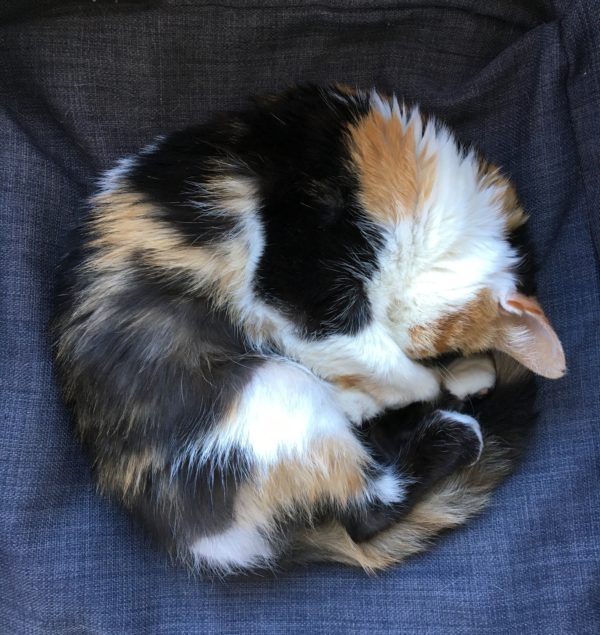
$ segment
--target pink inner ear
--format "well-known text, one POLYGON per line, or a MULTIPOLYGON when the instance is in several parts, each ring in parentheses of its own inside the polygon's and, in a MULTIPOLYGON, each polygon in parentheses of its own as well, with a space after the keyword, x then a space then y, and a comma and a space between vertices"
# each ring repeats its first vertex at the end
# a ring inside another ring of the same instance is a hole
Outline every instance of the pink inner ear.
POLYGON ((502 305, 506 310, 501 319, 504 334, 499 344, 499 349, 504 351, 536 373, 549 378, 559 378, 565 373, 565 358, 562 346, 558 337, 546 317, 536 299, 514 292, 502 305), (519 337, 510 336, 519 333, 519 337))
POLYGON ((524 312, 532 314, 545 315, 537 301, 532 298, 517 293, 510 296, 506 303, 516 309, 520 312, 524 312))
POLYGON ((526 312, 523 317, 535 341, 535 351, 532 356, 535 360, 536 368, 533 369, 540 374, 549 378, 558 378, 564 375, 566 362, 562 346, 558 337, 545 316, 543 312, 535 313, 526 312))

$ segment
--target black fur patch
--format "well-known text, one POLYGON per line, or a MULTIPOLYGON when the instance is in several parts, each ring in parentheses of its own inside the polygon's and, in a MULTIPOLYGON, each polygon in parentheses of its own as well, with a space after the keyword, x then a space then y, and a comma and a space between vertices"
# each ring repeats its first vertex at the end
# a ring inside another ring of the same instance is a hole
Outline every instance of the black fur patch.
POLYGON ((172 226, 191 244, 199 246, 221 240, 236 228, 236 219, 217 210, 218 202, 211 199, 202 185, 214 176, 248 174, 239 168, 239 159, 233 155, 232 139, 228 132, 231 122, 224 122, 220 125, 209 124, 187 128, 173 133, 158 143, 156 148, 139 154, 127 174, 127 180, 133 189, 147 195, 149 200, 157 202, 156 218, 172 226))
POLYGON ((380 464, 396 466, 400 477, 412 479, 413 483, 408 489, 406 497, 401 503, 393 505, 373 505, 365 511, 347 515, 341 519, 351 537, 357 542, 365 541, 389 527, 412 509, 416 503, 442 479, 472 462, 476 457, 479 445, 478 440, 467 428, 439 416, 437 409, 459 412, 471 416, 479 422, 485 439, 493 438, 505 448, 505 456, 513 462, 519 458, 530 430, 537 416, 535 408, 536 382, 532 373, 526 373, 519 382, 507 384, 500 379, 491 393, 481 398, 471 396, 462 401, 447 393, 435 404, 416 403, 399 410, 387 411, 356 432, 380 464))
POLYGON ((346 128, 369 110, 365 98, 342 96, 315 88, 309 87, 290 93, 251 114, 246 122, 254 135, 248 139, 249 162, 260 177, 262 204, 261 212, 266 232, 266 247, 259 266, 256 288, 266 301, 275 305, 303 326, 307 335, 320 336, 335 333, 355 333, 369 322, 370 308, 363 282, 370 278, 376 266, 376 255, 382 240, 373 230, 368 236, 364 231, 365 219, 356 199, 357 183, 346 145, 346 128))
POLYGON ((177 466, 167 465, 163 472, 149 474, 138 494, 128 502, 129 508, 150 530, 155 538, 175 551, 179 548, 183 557, 187 557, 187 548, 200 538, 223 531, 232 523, 233 510, 239 486, 247 477, 250 468, 242 455, 233 452, 226 465, 194 464, 187 459, 177 466))
POLYGON ((212 213, 211 205, 220 203, 206 197, 201 185, 205 180, 219 176, 252 178, 258 187, 260 214, 264 224, 266 246, 258 268, 256 291, 266 301, 285 313, 309 335, 320 336, 336 333, 355 333, 369 322, 371 308, 363 285, 376 269, 376 257, 382 238, 368 224, 358 203, 356 175, 350 165, 346 134, 347 127, 369 111, 368 99, 312 86, 304 86, 272 99, 265 99, 246 112, 175 133, 159 143, 157 149, 140 154, 127 177, 132 187, 162 204, 157 212, 159 219, 172 225, 192 244, 199 245, 220 240, 236 228, 236 217, 212 213))
MULTIPOLYGON (((101 302, 98 309, 107 317, 79 336, 69 351, 69 357, 58 362, 63 384, 68 387, 79 432, 99 471, 114 469, 122 457, 150 452, 166 458, 162 471, 148 473, 144 487, 125 503, 150 522, 155 531, 170 545, 175 534, 179 540, 196 537, 199 531, 216 531, 228 522, 238 483, 245 478, 248 468, 234 452, 226 467, 192 464, 206 432, 223 417, 262 359, 248 350, 234 327, 225 315, 211 307, 202 297, 186 297, 173 282, 138 264, 131 263, 127 270, 129 278, 122 290, 101 302), (181 531, 175 532, 175 522, 181 531)), ((79 277, 67 284, 57 317, 66 332, 82 328, 92 316, 84 313, 76 320, 69 319, 77 293, 87 283, 80 270, 79 277)), ((110 480, 118 483, 120 476, 112 473, 110 480)))
POLYGON ((533 253, 533 248, 530 237, 528 224, 524 223, 512 231, 508 236, 508 240, 511 246, 516 249, 521 257, 517 268, 517 272, 519 283, 519 290, 526 295, 534 296, 536 292, 535 275, 537 270, 533 253))
POLYGON ((214 309, 201 297, 183 297, 171 285, 151 276, 153 272, 131 266, 131 281, 119 292, 103 302, 101 310, 112 319, 102 320, 93 330, 78 340, 77 363, 69 372, 78 378, 78 391, 86 393, 78 395, 79 407, 94 406, 94 429, 99 419, 113 426, 113 435, 122 427, 124 436, 133 416, 144 430, 143 442, 154 440, 177 447, 198 437, 199 430, 220 417, 262 359, 247 350, 235 328, 224 314, 214 309), (124 417, 124 413, 134 410, 139 414, 124 417))

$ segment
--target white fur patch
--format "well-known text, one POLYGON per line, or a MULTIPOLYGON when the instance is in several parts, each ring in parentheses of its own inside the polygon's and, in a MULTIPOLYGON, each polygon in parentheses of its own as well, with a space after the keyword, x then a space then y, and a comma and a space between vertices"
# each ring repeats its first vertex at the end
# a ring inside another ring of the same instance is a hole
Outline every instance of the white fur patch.
POLYGON ((418 109, 407 109, 399 106, 395 97, 389 102, 372 93, 372 105, 388 118, 397 116, 406 130, 411 129, 415 137, 417 156, 421 153, 436 157, 436 176, 429 194, 419 198, 419 207, 402 220, 383 227, 388 240, 379 257, 379 273, 369 285, 369 296, 378 319, 401 344, 410 326, 431 324, 443 315, 460 309, 484 289, 490 290, 499 301, 503 301, 515 287, 516 278, 512 271, 517 262, 517 254, 505 239, 505 221, 499 188, 493 185, 483 186, 478 175, 478 160, 474 152, 463 150, 446 127, 431 120, 423 127, 418 109))
MULTIPOLYGON (((98 183, 100 193, 107 194, 113 192, 122 186, 128 175, 137 162, 137 155, 131 155, 119 159, 116 164, 99 178, 98 183)), ((165 137, 164 135, 158 135, 153 141, 142 148, 138 153, 139 155, 146 156, 156 152, 165 137)))
POLYGON ((192 545, 190 550, 198 564, 225 571, 268 565, 273 559, 275 555, 271 546, 256 526, 247 526, 235 525, 221 533, 201 538, 192 545))
POLYGON ((447 366, 447 375, 444 380, 444 384, 447 390, 459 399, 463 399, 469 395, 474 395, 480 392, 488 390, 494 386, 496 378, 496 374, 494 365, 491 359, 487 356, 473 356, 473 357, 457 359, 447 366))
POLYGON ((369 487, 369 495, 386 505, 400 502, 405 498, 406 490, 406 486, 392 468, 387 468, 382 475, 375 479, 369 487))
POLYGON ((301 367, 290 362, 270 361, 256 371, 253 378, 240 397, 234 414, 230 420, 223 422, 204 440, 202 451, 204 460, 225 457, 235 448, 244 451, 250 460, 262 466, 271 466, 286 458, 305 458, 309 463, 311 459, 309 447, 313 442, 323 438, 340 436, 344 441, 354 442, 350 430, 350 423, 337 406, 328 385, 301 367))

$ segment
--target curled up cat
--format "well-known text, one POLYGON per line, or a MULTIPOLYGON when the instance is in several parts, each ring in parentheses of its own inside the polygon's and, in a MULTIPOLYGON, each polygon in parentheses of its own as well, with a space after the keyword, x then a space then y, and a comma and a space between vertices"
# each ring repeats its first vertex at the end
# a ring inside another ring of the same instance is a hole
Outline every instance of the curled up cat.
POLYGON ((91 199, 78 242, 65 261, 53 330, 59 378, 100 487, 123 502, 169 550, 196 568, 224 573, 272 567, 286 560, 334 560, 377 571, 425 548, 434 536, 482 510, 493 487, 510 471, 535 414, 533 373, 555 379, 566 371, 561 344, 534 295, 524 240, 525 216, 511 183, 474 151, 461 147, 445 125, 374 91, 304 86, 257 100, 248 110, 165 136, 107 172, 91 199))

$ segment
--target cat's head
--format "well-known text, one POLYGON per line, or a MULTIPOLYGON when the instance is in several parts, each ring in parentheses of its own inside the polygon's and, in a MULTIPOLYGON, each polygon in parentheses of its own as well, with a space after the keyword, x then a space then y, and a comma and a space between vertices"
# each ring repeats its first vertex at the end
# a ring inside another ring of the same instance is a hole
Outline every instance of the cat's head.
POLYGON ((280 165, 271 164, 262 184, 265 249, 258 267, 257 289, 261 295, 317 336, 357 332, 369 325, 387 330, 410 357, 419 360, 449 352, 470 353, 492 349, 504 351, 541 376, 556 378, 565 374, 565 357, 559 340, 535 297, 524 293, 519 242, 526 218, 511 183, 474 151, 464 150, 445 126, 376 93, 336 88, 318 93, 290 93, 286 98, 270 103, 280 143, 293 155, 280 165))
POLYGON ((523 256, 523 226, 527 220, 512 184, 474 151, 464 151, 444 127, 430 120, 425 122, 417 110, 408 111, 400 107, 395 99, 383 99, 371 93, 371 112, 350 127, 351 156, 358 175, 359 199, 364 210, 381 228, 384 238, 379 257, 379 268, 367 286, 374 313, 403 339, 404 350, 415 360, 455 351, 466 354, 492 349, 504 351, 538 374, 551 378, 561 377, 565 371, 565 360, 561 343, 536 298, 519 290, 532 285, 520 266, 523 256))

